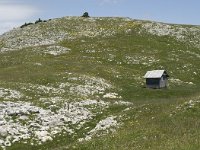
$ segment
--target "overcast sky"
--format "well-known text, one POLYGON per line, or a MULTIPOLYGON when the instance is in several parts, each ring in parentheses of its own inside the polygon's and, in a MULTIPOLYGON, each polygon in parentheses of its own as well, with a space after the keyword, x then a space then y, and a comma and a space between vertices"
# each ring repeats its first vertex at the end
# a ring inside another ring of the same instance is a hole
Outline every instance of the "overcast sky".
POLYGON ((151 20, 170 23, 187 24, 193 24, 200 25, 200 0, 0 0, 0 34, 20 25, 26 22, 34 22, 37 18, 45 19, 56 18, 66 16, 80 16, 84 12, 88 11, 90 16, 116 16, 129 17, 135 19, 151 20))

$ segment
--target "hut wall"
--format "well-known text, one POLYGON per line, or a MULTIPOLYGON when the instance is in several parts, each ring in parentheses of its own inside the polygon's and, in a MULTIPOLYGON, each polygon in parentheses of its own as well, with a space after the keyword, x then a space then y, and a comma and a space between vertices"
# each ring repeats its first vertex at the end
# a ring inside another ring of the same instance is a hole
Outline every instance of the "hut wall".
POLYGON ((164 76, 162 76, 160 80, 160 88, 168 87, 167 86, 167 78, 164 76))
POLYGON ((160 88, 160 78, 147 78, 146 81, 146 87, 151 88, 160 88))

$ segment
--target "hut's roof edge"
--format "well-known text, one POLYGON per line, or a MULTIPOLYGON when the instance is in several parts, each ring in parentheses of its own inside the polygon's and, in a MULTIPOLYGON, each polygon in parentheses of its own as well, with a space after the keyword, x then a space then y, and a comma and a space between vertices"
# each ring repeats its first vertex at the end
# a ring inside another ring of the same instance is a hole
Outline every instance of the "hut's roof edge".
MULTIPOLYGON (((161 78, 164 73, 168 74, 166 72, 165 70, 153 70, 151 71, 147 71, 147 72, 144 76, 144 78, 161 78)), ((167 76, 168 76, 169 75, 167 75, 167 76)))

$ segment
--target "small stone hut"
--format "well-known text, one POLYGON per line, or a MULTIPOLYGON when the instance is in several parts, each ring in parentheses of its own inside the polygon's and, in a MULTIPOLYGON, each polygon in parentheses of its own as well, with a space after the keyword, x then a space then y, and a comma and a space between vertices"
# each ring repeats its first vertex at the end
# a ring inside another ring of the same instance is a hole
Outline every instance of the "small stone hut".
POLYGON ((167 87, 167 83, 168 79, 169 76, 165 70, 153 70, 151 71, 147 71, 147 72, 144 77, 146 80, 146 87, 149 88, 163 88, 167 87))

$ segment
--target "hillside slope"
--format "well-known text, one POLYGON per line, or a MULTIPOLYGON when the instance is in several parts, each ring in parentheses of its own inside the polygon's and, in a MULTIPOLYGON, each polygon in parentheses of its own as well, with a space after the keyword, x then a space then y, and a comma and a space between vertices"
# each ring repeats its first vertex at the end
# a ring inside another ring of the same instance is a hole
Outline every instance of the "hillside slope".
POLYGON ((200 67, 200 27, 196 26, 167 24, 148 21, 133 20, 128 18, 96 18, 64 17, 20 28, 17 28, 0 36, 0 147, 10 149, 125 149, 129 148, 136 149, 161 149, 194 149, 199 146, 199 118, 199 91, 200 83, 199 79, 200 67), (166 69, 170 76, 168 89, 158 90, 145 89, 143 76, 147 70, 166 69))

